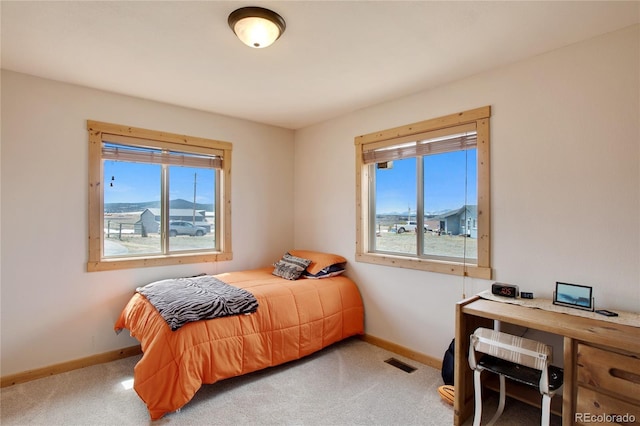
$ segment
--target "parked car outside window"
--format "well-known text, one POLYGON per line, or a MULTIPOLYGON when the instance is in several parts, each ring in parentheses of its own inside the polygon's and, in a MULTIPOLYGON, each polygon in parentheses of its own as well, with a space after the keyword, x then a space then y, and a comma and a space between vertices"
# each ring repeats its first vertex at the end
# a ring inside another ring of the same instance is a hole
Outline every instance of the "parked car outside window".
POLYGON ((171 237, 179 235, 202 236, 208 232, 207 228, 198 226, 194 226, 192 223, 183 221, 175 221, 170 223, 170 228, 169 233, 171 237))
MULTIPOLYGON (((417 221, 411 221, 401 224, 396 224, 395 227, 397 233, 412 232, 416 232, 417 225, 417 221)), ((424 232, 427 232, 427 228, 425 225, 424 230, 424 232)))

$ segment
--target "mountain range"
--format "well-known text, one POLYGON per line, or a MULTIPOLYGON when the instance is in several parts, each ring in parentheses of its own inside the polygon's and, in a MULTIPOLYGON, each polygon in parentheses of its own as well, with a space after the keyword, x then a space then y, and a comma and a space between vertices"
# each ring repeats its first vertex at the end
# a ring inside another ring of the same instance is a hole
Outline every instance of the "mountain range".
MULTIPOLYGON (((152 208, 161 208, 160 201, 151 201, 147 202, 125 203, 104 203, 104 213, 119 213, 140 212, 152 208)), ((202 210, 212 212, 214 208, 213 204, 194 203, 183 199, 177 199, 169 201, 169 209, 194 209, 198 211, 202 210)))

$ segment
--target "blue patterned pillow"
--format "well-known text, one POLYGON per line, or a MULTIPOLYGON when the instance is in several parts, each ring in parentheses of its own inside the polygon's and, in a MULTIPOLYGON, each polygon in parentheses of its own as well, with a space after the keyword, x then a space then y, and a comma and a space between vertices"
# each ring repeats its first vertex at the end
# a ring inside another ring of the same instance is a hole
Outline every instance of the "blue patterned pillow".
POLYGON ((323 269, 316 274, 311 274, 308 270, 303 271, 302 276, 303 278, 312 279, 319 279, 328 278, 339 275, 345 272, 345 263, 336 263, 338 264, 331 265, 323 269))
POLYGON ((274 264, 275 269, 272 274, 288 280, 297 280, 306 269, 312 261, 310 260, 291 255, 287 252, 279 261, 274 264))

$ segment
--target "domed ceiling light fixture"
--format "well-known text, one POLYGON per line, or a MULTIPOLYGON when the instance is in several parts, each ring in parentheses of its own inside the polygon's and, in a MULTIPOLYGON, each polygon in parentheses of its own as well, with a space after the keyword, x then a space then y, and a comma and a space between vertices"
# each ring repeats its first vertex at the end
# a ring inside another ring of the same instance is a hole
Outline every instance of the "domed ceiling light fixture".
POLYGON ((271 10, 259 7, 245 7, 236 10, 229 15, 228 20, 229 25, 239 39, 245 44, 253 48, 264 48, 269 46, 279 38, 285 30, 286 24, 283 18, 279 15, 271 10))

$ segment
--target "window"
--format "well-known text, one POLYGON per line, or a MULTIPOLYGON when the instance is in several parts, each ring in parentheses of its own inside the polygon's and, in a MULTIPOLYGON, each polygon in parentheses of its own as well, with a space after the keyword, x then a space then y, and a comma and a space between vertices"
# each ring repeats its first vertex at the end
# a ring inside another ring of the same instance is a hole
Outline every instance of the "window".
POLYGON ((230 184, 231 143, 92 121, 88 121, 89 141, 89 252, 88 271, 95 271, 189 263, 211 262, 231 259, 230 184))
POLYGON ((356 261, 487 279, 491 279, 490 252, 489 119, 491 111, 488 106, 356 137, 356 246, 356 261))

